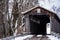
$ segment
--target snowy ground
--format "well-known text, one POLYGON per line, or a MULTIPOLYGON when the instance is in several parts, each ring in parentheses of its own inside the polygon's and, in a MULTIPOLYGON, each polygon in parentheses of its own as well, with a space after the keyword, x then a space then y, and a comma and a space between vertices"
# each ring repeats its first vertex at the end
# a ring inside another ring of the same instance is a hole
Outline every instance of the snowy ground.
MULTIPOLYGON (((12 38, 8 39, 9 38, 3 40, 24 40, 28 38, 28 39, 33 37, 33 35, 26 35, 24 36, 20 36, 10 39, 12 38)), ((58 37, 55 37, 51 35, 47 35, 49 38, 51 40, 60 40, 60 38, 58 39, 58 37)), ((37 37, 38 37, 42 35, 38 35, 37 37)), ((46 39, 45 38, 45 40, 46 40, 46 39)))
POLYGON ((48 37, 52 40, 60 40, 60 38, 58 39, 59 38, 51 35, 48 35, 48 37))

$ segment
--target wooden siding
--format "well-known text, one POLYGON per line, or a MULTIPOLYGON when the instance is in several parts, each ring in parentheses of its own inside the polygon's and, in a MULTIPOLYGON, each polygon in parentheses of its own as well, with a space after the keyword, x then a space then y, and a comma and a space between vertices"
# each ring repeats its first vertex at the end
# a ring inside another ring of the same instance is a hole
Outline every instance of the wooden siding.
POLYGON ((51 26, 51 31, 56 32, 54 33, 59 33, 60 35, 60 24, 53 16, 51 19, 52 24, 51 22, 51 24, 52 28, 51 26))

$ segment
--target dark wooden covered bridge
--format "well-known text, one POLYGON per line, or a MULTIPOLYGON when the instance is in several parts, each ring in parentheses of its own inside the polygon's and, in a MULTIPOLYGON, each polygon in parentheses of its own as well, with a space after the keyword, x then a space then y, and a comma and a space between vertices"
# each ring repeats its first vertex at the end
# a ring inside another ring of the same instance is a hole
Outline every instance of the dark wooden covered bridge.
POLYGON ((49 23, 50 23, 51 31, 52 32, 59 33, 60 35, 60 20, 57 14, 53 12, 39 6, 36 6, 24 12, 22 12, 22 14, 24 18, 22 19, 24 19, 23 22, 24 24, 25 22, 25 26, 26 30, 25 31, 31 34, 43 34, 43 35, 47 34, 46 31, 46 24, 49 23))

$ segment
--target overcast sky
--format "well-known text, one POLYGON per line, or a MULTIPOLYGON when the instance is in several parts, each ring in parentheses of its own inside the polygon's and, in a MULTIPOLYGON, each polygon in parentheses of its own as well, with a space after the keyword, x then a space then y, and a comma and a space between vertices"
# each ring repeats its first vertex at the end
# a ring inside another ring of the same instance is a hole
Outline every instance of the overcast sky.
POLYGON ((51 11, 55 12, 58 16, 60 19, 60 0, 38 0, 40 6, 51 11))

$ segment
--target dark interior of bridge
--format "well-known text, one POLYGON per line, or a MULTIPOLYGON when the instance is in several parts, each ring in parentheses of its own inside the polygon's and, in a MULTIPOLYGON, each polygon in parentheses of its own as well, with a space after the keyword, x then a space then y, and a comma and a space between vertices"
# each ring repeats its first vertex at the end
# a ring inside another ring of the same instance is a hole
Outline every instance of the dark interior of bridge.
POLYGON ((46 32, 46 24, 50 22, 49 16, 47 15, 29 15, 30 26, 30 30, 31 34, 35 34, 36 35, 40 34, 44 35, 48 34, 46 32))

